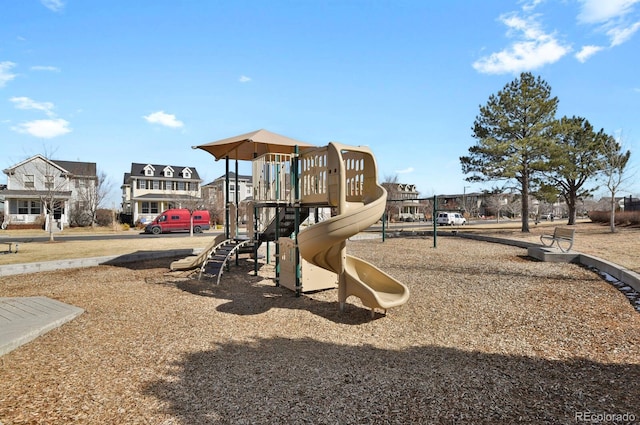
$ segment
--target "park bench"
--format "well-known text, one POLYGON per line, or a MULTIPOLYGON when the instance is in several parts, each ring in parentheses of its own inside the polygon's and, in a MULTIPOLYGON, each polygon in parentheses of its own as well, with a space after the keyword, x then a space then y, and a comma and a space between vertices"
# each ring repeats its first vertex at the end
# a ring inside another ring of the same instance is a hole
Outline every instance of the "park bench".
POLYGON ((568 252, 571 248, 574 241, 574 237, 575 229, 569 228, 555 227, 553 235, 544 234, 540 236, 541 243, 545 246, 552 247, 555 243, 559 249, 563 252, 568 252))

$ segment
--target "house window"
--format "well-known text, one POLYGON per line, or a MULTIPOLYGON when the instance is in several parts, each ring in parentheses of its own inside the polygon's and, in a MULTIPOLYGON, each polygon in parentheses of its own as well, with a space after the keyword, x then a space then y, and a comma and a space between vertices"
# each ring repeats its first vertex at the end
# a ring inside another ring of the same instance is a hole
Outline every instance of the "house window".
POLYGON ((53 189, 54 185, 54 176, 50 175, 46 175, 45 178, 45 188, 50 190, 53 189))
POLYGON ((159 212, 158 207, 158 202, 151 202, 145 201, 141 203, 141 212, 144 214, 156 214, 159 212))
POLYGON ((138 189, 146 189, 147 187, 147 181, 142 179, 141 180, 137 180, 137 183, 138 189))
POLYGON ((178 181, 177 184, 177 190, 185 190, 185 182, 182 181, 178 181))
POLYGON ((152 181, 153 185, 153 189, 155 190, 159 190, 160 188, 160 181, 158 180, 154 180, 152 181))
POLYGON ((18 200, 18 214, 29 214, 29 201, 27 200, 18 200))
POLYGON ((41 205, 40 201, 34 200, 33 200, 29 203, 31 204, 30 213, 30 214, 37 215, 41 214, 41 205))
POLYGON ((31 189, 35 188, 34 177, 34 175, 24 175, 23 178, 23 184, 25 188, 27 188, 31 189))
POLYGON ((229 190, 230 192, 234 192, 235 190, 235 186, 234 184, 230 184, 229 186, 229 190))

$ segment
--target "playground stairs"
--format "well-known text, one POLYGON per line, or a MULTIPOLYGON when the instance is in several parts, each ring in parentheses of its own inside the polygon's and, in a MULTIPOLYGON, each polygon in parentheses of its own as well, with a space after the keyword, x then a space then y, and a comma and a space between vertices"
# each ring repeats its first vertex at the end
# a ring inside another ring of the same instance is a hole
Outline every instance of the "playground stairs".
MULTIPOLYGON (((295 231, 295 207, 290 206, 279 207, 279 237, 285 237, 289 236, 295 231)), ((276 227, 278 226, 278 222, 275 217, 274 218, 260 235, 259 240, 261 242, 276 241, 276 227)), ((300 208, 300 212, 299 221, 301 222, 308 218, 310 214, 309 208, 300 208)))
POLYGON ((237 238, 235 239, 229 239, 219 246, 211 254, 208 260, 205 264, 200 273, 200 278, 203 272, 216 280, 216 284, 219 284, 221 277, 230 258, 232 258, 234 254, 246 252, 253 253, 254 251, 251 239, 237 238), (245 250, 250 247, 249 251, 245 250))

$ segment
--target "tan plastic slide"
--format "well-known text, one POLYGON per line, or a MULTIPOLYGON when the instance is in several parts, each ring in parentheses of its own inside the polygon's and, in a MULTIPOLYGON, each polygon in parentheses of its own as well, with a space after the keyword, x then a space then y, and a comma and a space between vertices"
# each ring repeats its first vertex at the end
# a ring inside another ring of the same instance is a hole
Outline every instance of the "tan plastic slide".
POLYGON ((201 267, 206 262, 213 251, 226 240, 225 233, 218 235, 197 255, 190 256, 174 261, 170 265, 170 270, 175 271, 179 271, 192 270, 201 267))
POLYGON ((333 174, 338 180, 329 181, 329 198, 338 201, 338 215, 327 220, 313 225, 301 231, 298 236, 298 243, 301 256, 307 261, 325 269, 335 272, 339 275, 339 295, 340 309, 343 310, 346 299, 351 295, 358 296, 364 305, 372 309, 378 308, 384 310, 404 304, 409 300, 409 289, 403 284, 366 261, 346 254, 346 240, 376 223, 384 213, 386 201, 386 190, 377 183, 377 171, 374 156, 368 148, 343 145, 331 142, 328 147, 328 162, 330 170, 341 170, 333 174), (362 189, 362 197, 350 197, 351 201, 347 201, 347 186, 345 180, 345 165, 342 156, 343 151, 355 151, 364 158, 364 178, 360 181, 362 189))

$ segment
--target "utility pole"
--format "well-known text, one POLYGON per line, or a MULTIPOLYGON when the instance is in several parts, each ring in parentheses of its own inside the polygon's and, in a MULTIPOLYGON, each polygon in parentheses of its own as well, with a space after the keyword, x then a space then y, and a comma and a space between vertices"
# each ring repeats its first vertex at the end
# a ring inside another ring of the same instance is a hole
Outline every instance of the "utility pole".
POLYGON ((466 212, 467 212, 466 195, 466 189, 471 187, 469 186, 463 186, 463 211, 466 212))

